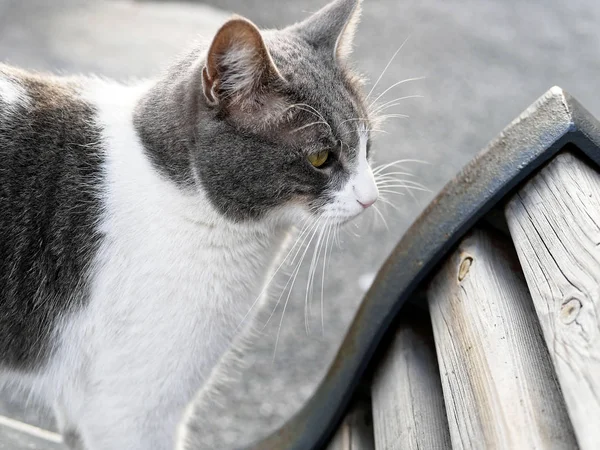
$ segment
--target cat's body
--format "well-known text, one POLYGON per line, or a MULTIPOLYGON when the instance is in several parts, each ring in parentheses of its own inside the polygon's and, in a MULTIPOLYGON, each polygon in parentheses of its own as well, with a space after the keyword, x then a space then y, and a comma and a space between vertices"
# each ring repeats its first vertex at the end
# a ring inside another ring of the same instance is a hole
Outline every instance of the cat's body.
POLYGON ((377 193, 366 158, 369 131, 352 118, 365 115, 349 75, 335 67, 341 37, 357 8, 356 1, 338 0, 316 18, 288 31, 265 34, 272 59, 252 23, 234 18, 220 30, 210 49, 198 49, 174 66, 163 79, 130 87, 94 78, 45 78, 0 65, 0 379, 32 390, 55 409, 63 434, 77 437, 86 449, 172 449, 176 427, 184 408, 230 342, 246 313, 259 295, 289 227, 316 214, 338 223, 350 219, 375 200, 377 193), (318 42, 305 38, 327 24, 336 34, 329 60, 302 47, 318 42), (306 154, 330 145, 340 139, 340 148, 319 165, 312 155, 306 162, 306 154), (317 67, 294 80, 292 59, 302 51, 305 68, 317 67), (330 83, 328 98, 311 97, 311 84, 322 82, 330 83), (325 115, 315 127, 313 110, 325 115))

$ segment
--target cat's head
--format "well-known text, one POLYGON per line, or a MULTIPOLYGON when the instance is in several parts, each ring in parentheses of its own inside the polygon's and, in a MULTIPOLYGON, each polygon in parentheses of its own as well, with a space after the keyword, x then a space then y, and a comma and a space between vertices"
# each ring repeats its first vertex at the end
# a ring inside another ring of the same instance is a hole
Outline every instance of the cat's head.
POLYGON ((310 216, 323 218, 335 223, 342 223, 358 215, 378 199, 378 191, 369 162, 370 144, 370 125, 368 109, 359 78, 350 71, 348 59, 351 49, 353 35, 360 11, 360 0, 336 0, 304 21, 281 30, 259 31, 254 24, 244 18, 234 18, 223 25, 214 37, 202 67, 201 124, 197 130, 194 166, 203 189, 217 209, 230 219, 237 221, 260 220, 266 217, 285 217, 295 219, 310 216))

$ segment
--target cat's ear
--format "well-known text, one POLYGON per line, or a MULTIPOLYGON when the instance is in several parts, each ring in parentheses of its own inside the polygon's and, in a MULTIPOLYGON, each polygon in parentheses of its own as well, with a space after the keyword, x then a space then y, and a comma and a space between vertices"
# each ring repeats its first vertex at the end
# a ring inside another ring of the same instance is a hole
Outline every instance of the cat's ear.
POLYGON ((354 34, 360 18, 362 0, 335 0, 324 7, 305 20, 293 27, 307 40, 317 47, 324 48, 330 50, 336 59, 343 61, 350 55, 352 49, 354 34))
POLYGON ((208 103, 213 106, 224 102, 249 99, 259 91, 267 83, 274 78, 281 78, 258 29, 252 22, 240 17, 235 17, 224 24, 216 34, 209 49, 202 73, 202 81, 204 94, 208 103))

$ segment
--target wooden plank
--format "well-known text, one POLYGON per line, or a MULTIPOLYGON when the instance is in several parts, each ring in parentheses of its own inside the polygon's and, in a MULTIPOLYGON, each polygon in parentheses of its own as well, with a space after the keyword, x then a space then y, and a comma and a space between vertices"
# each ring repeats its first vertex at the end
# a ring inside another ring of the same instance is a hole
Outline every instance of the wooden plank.
POLYGON ((453 449, 572 449, 577 447, 548 352, 544 344, 528 290, 511 244, 503 236, 476 230, 465 238, 432 280, 428 293, 432 321, 453 449))
POLYGON ((544 334, 565 398, 567 406, 580 447, 584 449, 600 449, 600 323, 600 174, 567 152, 557 157, 521 189, 507 205, 506 216, 544 334))
POLYGON ((390 450, 451 449, 450 438, 432 332, 428 313, 405 307, 401 313, 402 321, 396 325, 396 333, 387 352, 375 373, 372 386, 373 422, 376 448, 390 450))
POLYGON ((375 446, 373 436, 372 419, 370 402, 365 399, 361 399, 353 405, 338 429, 337 432, 327 448, 327 450, 374 450, 375 446))

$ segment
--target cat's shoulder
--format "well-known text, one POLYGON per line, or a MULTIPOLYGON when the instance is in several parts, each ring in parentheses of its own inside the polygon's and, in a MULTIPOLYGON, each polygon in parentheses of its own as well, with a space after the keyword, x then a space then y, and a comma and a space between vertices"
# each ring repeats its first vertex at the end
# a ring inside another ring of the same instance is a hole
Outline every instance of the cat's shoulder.
POLYGON ((5 116, 10 113, 21 107, 29 106, 30 102, 26 81, 28 72, 0 63, 0 116, 5 116))
POLYGON ((50 110, 66 106, 81 101, 79 93, 83 84, 82 80, 74 77, 64 77, 51 74, 30 71, 0 63, 0 117, 6 118, 12 114, 21 114, 31 111, 50 110))

